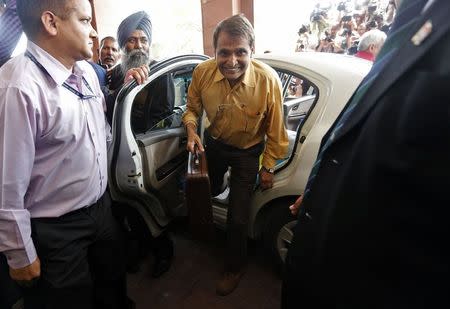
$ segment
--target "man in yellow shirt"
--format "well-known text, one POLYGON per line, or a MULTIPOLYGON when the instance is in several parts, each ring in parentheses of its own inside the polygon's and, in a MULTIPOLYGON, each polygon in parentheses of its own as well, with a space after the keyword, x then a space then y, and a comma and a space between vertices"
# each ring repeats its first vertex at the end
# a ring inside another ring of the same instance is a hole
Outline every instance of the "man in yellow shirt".
POLYGON ((231 166, 230 189, 230 200, 227 221, 227 249, 224 272, 217 284, 216 291, 218 295, 227 295, 235 289, 241 278, 246 264, 247 250, 247 234, 250 198, 254 188, 259 167, 259 157, 262 152, 262 166, 259 171, 260 185, 263 190, 271 188, 273 184, 273 170, 276 160, 284 157, 288 146, 288 139, 282 116, 282 90, 280 81, 275 71, 268 66, 251 58, 254 51, 254 30, 249 21, 242 15, 235 15, 218 23, 213 38, 215 57, 202 63, 194 70, 191 84, 188 91, 187 110, 183 117, 188 137, 187 150, 193 153, 195 144, 200 151, 205 151, 197 131, 197 121, 205 110, 209 125, 205 132, 205 145, 213 196, 219 194, 223 183, 224 174, 231 166))

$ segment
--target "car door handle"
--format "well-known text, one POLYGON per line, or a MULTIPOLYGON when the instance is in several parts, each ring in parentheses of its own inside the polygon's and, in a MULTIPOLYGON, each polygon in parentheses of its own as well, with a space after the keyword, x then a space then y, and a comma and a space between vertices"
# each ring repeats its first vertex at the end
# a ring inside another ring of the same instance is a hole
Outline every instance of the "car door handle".
POLYGON ((136 174, 128 174, 127 176, 131 178, 138 177, 142 176, 141 175, 141 172, 140 172, 136 174))

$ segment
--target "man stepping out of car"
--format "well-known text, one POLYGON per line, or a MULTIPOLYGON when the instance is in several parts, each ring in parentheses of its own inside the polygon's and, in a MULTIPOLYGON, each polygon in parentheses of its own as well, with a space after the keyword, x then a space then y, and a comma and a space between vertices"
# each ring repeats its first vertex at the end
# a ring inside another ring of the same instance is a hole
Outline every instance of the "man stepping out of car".
POLYGON ((192 81, 188 91, 187 110, 183 117, 188 136, 187 150, 193 153, 195 144, 202 152, 206 147, 206 154, 213 197, 220 193, 225 172, 231 167, 230 187, 230 201, 227 220, 227 238, 224 271, 216 287, 217 294, 225 296, 231 293, 237 286, 244 272, 247 256, 247 238, 250 198, 253 191, 258 171, 261 189, 271 189, 273 182, 273 170, 276 160, 284 157, 288 147, 288 139, 282 116, 282 93, 280 81, 275 71, 268 66, 251 58, 254 51, 254 31, 249 21, 242 15, 235 15, 220 22, 214 31, 213 40, 216 57, 198 65, 194 71, 192 81), (205 132, 205 148, 197 134, 197 121, 204 110, 210 123, 205 132), (259 167, 259 158, 263 153, 261 170, 259 167))

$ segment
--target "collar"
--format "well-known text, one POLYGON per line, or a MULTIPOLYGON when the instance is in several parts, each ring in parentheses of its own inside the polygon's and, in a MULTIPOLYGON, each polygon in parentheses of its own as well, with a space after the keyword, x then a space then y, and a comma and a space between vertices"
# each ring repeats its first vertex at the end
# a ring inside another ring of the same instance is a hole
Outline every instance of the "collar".
POLYGON ((36 44, 29 40, 27 44, 27 49, 45 69, 56 84, 61 86, 69 77, 73 73, 81 78, 85 72, 77 62, 74 64, 73 71, 68 70, 68 69, 52 56, 36 44))
MULTIPOLYGON (((253 59, 252 58, 247 69, 244 74, 244 75, 243 79, 239 82, 251 87, 255 87, 256 83, 255 70, 253 63, 253 59)), ((214 82, 217 82, 222 80, 226 78, 223 75, 220 71, 217 64, 216 60, 214 60, 216 67, 216 72, 214 78, 214 82)))
POLYGON ((359 51, 354 55, 357 57, 364 59, 369 60, 373 62, 375 58, 374 57, 372 53, 365 51, 359 51))

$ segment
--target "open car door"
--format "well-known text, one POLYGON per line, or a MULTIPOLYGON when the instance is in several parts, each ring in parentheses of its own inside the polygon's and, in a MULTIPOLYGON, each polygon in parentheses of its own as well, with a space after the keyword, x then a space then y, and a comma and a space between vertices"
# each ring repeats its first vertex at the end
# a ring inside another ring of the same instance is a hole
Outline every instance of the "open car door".
POLYGON ((150 76, 144 84, 138 86, 133 80, 131 84, 124 86, 117 97, 112 124, 113 140, 109 152, 110 166, 109 183, 112 199, 127 207, 134 207, 143 217, 154 236, 158 235, 161 231, 174 217, 186 214, 186 209, 182 204, 184 180, 188 155, 186 149, 187 136, 181 118, 186 108, 188 87, 192 78, 192 72, 197 65, 209 57, 201 55, 183 55, 161 61, 154 64, 150 67, 150 76))

